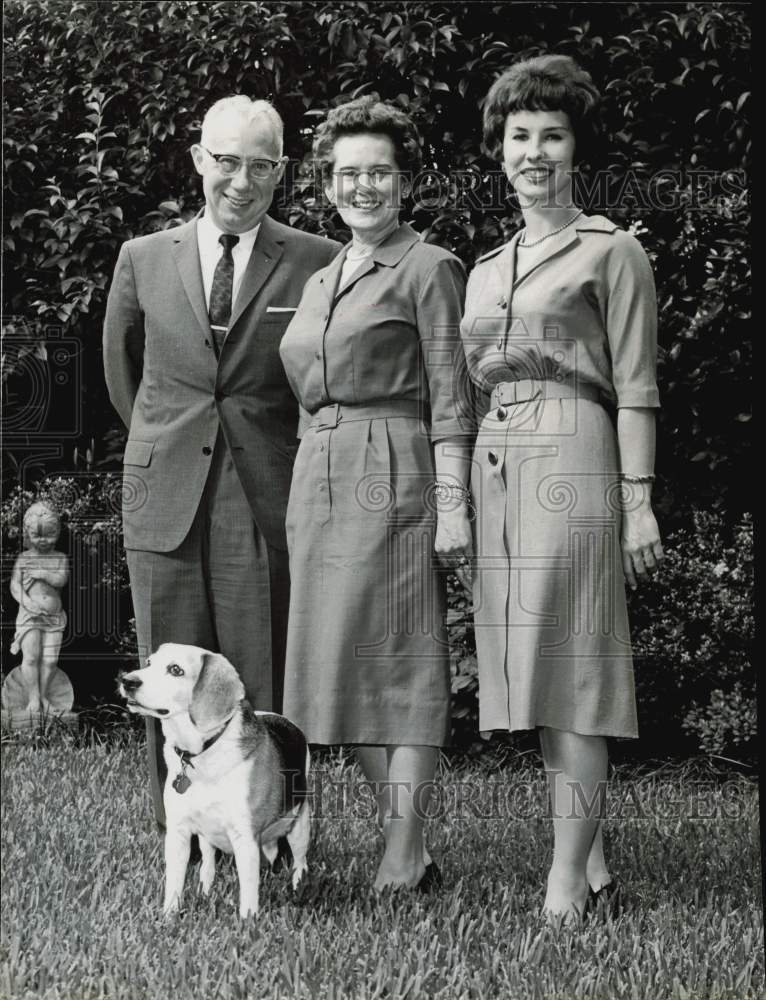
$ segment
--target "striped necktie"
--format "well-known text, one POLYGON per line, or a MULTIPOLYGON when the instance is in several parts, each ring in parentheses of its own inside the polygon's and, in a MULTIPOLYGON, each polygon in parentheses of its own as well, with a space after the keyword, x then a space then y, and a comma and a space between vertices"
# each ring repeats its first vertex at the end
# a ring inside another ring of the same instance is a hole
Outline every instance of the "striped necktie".
POLYGON ((232 251, 239 241, 239 235, 223 234, 218 239, 223 248, 223 252, 215 268, 210 297, 209 316, 217 357, 219 356, 225 339, 231 314, 234 267, 232 251))

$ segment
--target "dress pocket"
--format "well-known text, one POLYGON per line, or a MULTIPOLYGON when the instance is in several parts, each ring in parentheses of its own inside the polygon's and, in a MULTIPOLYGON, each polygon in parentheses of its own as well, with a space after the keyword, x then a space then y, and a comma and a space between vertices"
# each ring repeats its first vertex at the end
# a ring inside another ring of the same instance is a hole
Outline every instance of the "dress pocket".
POLYGON ((389 464, 391 489, 395 498, 395 510, 397 518, 419 519, 425 515, 434 515, 433 485, 435 478, 433 451, 428 428, 419 418, 388 418, 385 422, 390 458, 389 464))

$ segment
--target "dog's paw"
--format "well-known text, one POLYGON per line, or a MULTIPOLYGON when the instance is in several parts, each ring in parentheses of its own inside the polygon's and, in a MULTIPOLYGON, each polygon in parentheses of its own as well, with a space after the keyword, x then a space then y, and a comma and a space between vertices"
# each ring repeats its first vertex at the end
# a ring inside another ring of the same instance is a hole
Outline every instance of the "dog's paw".
POLYGON ((299 906, 304 906, 317 901, 318 897, 316 887, 308 876, 308 869, 304 867, 303 869, 294 872, 291 881, 291 899, 293 904, 299 906))
POLYGON ((292 874, 292 878, 291 880, 293 892, 298 892, 302 884, 305 882, 308 870, 307 865, 302 865, 304 866, 294 868, 292 874))

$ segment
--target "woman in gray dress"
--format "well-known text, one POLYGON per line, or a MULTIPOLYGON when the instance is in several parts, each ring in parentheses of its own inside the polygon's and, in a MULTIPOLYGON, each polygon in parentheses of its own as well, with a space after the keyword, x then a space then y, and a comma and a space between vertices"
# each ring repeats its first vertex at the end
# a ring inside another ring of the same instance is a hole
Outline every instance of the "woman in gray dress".
POLYGON ((602 216, 588 216, 573 203, 573 168, 592 135, 598 95, 589 75, 566 56, 543 56, 513 65, 493 85, 484 104, 484 140, 489 152, 501 161, 520 204, 525 226, 508 244, 482 257, 469 278, 462 332, 470 376, 484 399, 472 470, 472 486, 478 514, 474 595, 482 731, 539 729, 552 806, 554 847, 543 911, 552 917, 583 911, 590 893, 607 899, 617 890, 604 858, 601 825, 607 774, 606 736, 636 737, 637 725, 625 590, 656 570, 663 553, 651 502, 655 440, 656 300, 650 262, 637 240, 602 216))
POLYGON ((402 111, 365 96, 333 110, 317 131, 313 150, 327 193, 354 237, 332 264, 311 277, 279 350, 304 416, 286 520, 291 576, 284 710, 314 744, 355 744, 360 765, 376 791, 385 849, 374 880, 377 890, 387 885, 428 886, 438 877, 423 844, 423 819, 441 745, 447 743, 450 725, 449 659, 445 625, 445 581, 434 553, 447 566, 467 562, 472 542, 464 488, 470 451, 472 419, 459 329, 464 293, 464 272, 460 261, 446 250, 421 242, 416 232, 399 221, 400 205, 420 164, 419 138, 412 124, 402 111))

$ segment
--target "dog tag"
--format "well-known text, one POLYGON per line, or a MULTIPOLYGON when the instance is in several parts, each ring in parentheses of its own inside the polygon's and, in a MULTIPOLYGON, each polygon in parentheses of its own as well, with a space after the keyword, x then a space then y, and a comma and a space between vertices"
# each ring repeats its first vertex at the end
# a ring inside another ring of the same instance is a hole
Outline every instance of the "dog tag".
POLYGON ((172 786, 178 794, 183 794, 190 787, 191 783, 190 779, 183 773, 179 773, 172 782, 172 786))

